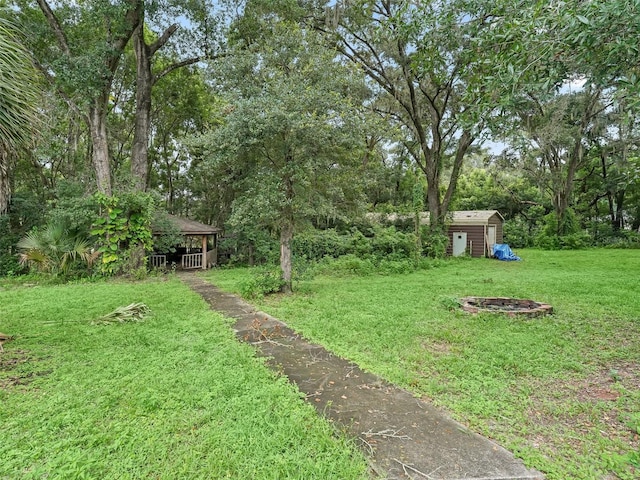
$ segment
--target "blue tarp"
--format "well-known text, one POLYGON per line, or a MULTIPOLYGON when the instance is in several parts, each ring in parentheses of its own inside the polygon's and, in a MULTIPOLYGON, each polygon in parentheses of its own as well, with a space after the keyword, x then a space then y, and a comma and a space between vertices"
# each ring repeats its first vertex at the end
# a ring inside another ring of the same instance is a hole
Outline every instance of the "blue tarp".
POLYGON ((519 261, 522 259, 515 255, 508 244, 493 244, 493 256, 499 260, 506 261, 519 261))

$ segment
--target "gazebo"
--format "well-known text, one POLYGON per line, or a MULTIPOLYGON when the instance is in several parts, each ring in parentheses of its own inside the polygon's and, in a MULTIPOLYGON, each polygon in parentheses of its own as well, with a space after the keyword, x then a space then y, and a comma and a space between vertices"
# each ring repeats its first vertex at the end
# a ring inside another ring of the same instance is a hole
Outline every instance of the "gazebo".
MULTIPOLYGON (((176 254, 172 255, 165 252, 160 252, 150 255, 149 262, 150 266, 159 268, 166 267, 172 256, 178 261, 174 262, 183 269, 206 269, 217 264, 217 253, 218 239, 221 229, 189 219, 172 215, 167 215, 171 222, 175 224, 185 238, 183 245, 177 246, 176 254), (209 237, 212 237, 212 249, 208 251, 209 237)), ((164 232, 155 229, 151 231, 154 236, 162 235, 164 232)))

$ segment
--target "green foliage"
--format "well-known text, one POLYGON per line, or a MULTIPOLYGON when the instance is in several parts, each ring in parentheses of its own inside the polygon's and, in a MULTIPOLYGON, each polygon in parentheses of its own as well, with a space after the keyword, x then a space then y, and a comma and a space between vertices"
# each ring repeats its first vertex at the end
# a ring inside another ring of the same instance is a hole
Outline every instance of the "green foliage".
POLYGON ((503 225, 503 241, 514 248, 525 248, 534 246, 537 229, 519 215, 517 217, 506 220, 503 225))
MULTIPOLYGON (((8 19, 15 18, 15 12, 7 7, 3 2, 0 6, 0 102, 2 106, 2 115, 0 123, 0 175, 4 176, 7 172, 7 151, 14 152, 20 148, 28 145, 31 141, 31 134, 35 131, 39 119, 37 107, 39 92, 37 78, 38 74, 31 60, 29 51, 22 43, 23 39, 16 24, 8 19)), ((4 214, 6 205, 0 204, 0 214, 4 214)))
POLYGON ((85 188, 81 183, 69 181, 60 181, 57 185, 54 204, 52 209, 47 212, 47 218, 49 223, 66 225, 70 230, 75 231, 89 232, 95 220, 99 213, 100 206, 97 197, 93 195, 87 195, 85 188))
POLYGON ((340 235, 335 229, 321 230, 308 229, 295 237, 293 244, 293 253, 298 258, 308 260, 320 260, 326 257, 340 257, 346 255, 354 255, 362 259, 385 260, 393 261, 400 260, 415 260, 417 249, 416 238, 414 234, 397 231, 395 227, 384 227, 377 225, 367 231, 368 237, 356 228, 349 233, 340 235))
POLYGON ((296 258, 308 260, 319 260, 326 256, 338 257, 346 254, 352 251, 351 245, 352 237, 348 235, 341 235, 334 229, 319 230, 313 229, 307 229, 297 234, 293 241, 292 250, 296 258))
POLYGON ((246 298, 251 299, 261 298, 266 295, 280 292, 285 283, 282 277, 282 272, 274 267, 264 267, 253 270, 251 278, 240 285, 241 294, 246 298))
POLYGON ((128 273, 139 269, 144 263, 144 253, 152 250, 151 222, 154 209, 154 197, 150 194, 139 192, 132 192, 110 197, 103 194, 96 194, 96 199, 102 209, 102 215, 96 219, 91 234, 97 236, 99 246, 98 251, 102 254, 101 268, 102 272, 107 274, 128 273))
POLYGON ((549 250, 560 249, 572 250, 585 248, 591 245, 591 239, 588 234, 580 231, 576 216, 570 208, 565 213, 564 220, 559 222, 555 212, 550 213, 544 217, 544 222, 539 234, 535 237, 535 245, 540 248, 549 250), (556 232, 564 232, 562 235, 556 232))
POLYGON ((16 245, 20 237, 14 232, 10 222, 10 218, 8 214, 0 215, 0 277, 6 275, 11 275, 19 272, 21 269, 16 252, 16 245))
POLYGON ((219 247, 221 252, 229 254, 229 263, 233 265, 247 265, 251 266, 268 263, 275 263, 279 257, 278 241, 275 237, 269 230, 257 228, 249 223, 232 227, 226 230, 227 234, 222 239, 219 247))
POLYGON ((640 249, 640 233, 627 231, 621 234, 618 231, 618 235, 614 236, 607 237, 599 243, 599 246, 602 246, 606 248, 631 249, 640 249))
POLYGON ((49 224, 41 229, 34 229, 18 242, 17 246, 22 251, 20 255, 20 264, 35 268, 41 272, 68 277, 74 274, 90 273, 90 269, 98 255, 94 250, 88 238, 80 233, 73 232, 61 224, 49 224))
POLYGON ((184 242, 184 236, 179 228, 164 211, 159 210, 155 210, 151 224, 152 230, 156 232, 162 232, 159 234, 154 236, 153 241, 153 250, 158 253, 173 253, 176 251, 175 246, 184 242))
POLYGON ((443 231, 438 229, 434 230, 426 227, 426 231, 423 235, 423 251, 428 257, 436 259, 441 259, 445 257, 449 241, 448 235, 443 231))
POLYGON ((318 267, 317 272, 322 273, 329 274, 338 276, 349 275, 367 276, 376 273, 376 266, 372 259, 368 258, 362 258, 354 254, 349 254, 336 258, 338 259, 325 259, 318 267))

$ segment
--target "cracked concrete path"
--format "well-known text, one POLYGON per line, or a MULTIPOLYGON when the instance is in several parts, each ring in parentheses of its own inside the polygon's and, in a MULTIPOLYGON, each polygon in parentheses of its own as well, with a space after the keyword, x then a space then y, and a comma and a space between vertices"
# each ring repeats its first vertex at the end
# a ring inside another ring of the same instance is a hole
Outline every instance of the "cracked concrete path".
POLYGON ((362 371, 357 365, 336 356, 321 346, 310 343, 282 322, 254 308, 235 295, 226 293, 192 273, 181 273, 181 280, 206 300, 213 309, 236 320, 234 327, 237 338, 254 346, 260 355, 268 358, 269 365, 286 375, 306 396, 306 400, 322 414, 359 440, 376 475, 387 479, 478 480, 501 480, 544 479, 543 475, 527 468, 507 450, 456 422, 424 401, 372 374, 362 371))

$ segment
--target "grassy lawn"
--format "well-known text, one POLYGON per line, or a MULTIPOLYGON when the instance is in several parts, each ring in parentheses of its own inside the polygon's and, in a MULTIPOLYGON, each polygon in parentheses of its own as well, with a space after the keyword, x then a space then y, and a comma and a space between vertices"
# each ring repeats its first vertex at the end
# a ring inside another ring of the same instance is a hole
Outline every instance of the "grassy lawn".
MULTIPOLYGON (((298 293, 289 297, 276 296, 263 299, 259 306, 333 351, 437 404, 478 432, 496 440, 552 479, 640 479, 640 251, 602 250, 552 252, 525 250, 519 252, 524 262, 510 263, 484 259, 455 259, 425 271, 403 275, 354 277, 321 276, 300 284, 298 293), (468 315, 455 308, 457 298, 468 295, 529 298, 554 305, 555 315, 536 319, 519 319, 494 314, 468 315)), ((221 270, 209 272, 206 277, 226 290, 239 291, 239 284, 251 274, 247 270, 221 270)))
POLYGON ((17 335, 16 340, 5 344, 5 352, 0 354, 0 479, 18 478, 81 479, 187 478, 282 479, 366 478, 366 464, 358 451, 302 401, 299 394, 286 380, 269 372, 250 347, 237 343, 226 320, 209 310, 205 303, 175 278, 137 283, 109 283, 0 288, 0 332, 17 335), (135 302, 145 302, 152 312, 144 322, 96 326, 91 321, 117 308, 135 302))

